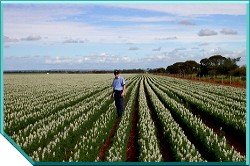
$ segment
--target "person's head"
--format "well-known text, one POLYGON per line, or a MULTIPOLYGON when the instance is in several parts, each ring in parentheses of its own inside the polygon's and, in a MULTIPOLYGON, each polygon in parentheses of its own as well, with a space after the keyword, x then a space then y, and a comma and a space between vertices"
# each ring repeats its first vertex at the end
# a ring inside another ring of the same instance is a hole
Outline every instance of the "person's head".
POLYGON ((115 77, 118 77, 120 73, 119 70, 114 70, 114 73, 115 77))

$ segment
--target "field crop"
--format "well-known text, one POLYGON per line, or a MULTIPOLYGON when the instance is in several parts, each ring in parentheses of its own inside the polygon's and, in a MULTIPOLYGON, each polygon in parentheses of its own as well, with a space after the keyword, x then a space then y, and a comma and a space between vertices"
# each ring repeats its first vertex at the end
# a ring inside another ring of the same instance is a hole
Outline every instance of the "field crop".
POLYGON ((117 119, 114 101, 111 97, 112 90, 111 86, 113 75, 109 74, 4 74, 4 131, 35 161, 144 161, 185 161, 192 162, 227 161, 245 161, 246 131, 246 94, 245 89, 224 86, 220 86, 202 82, 196 82, 169 77, 146 74, 142 75, 128 74, 122 74, 126 80, 125 110, 122 118, 117 119))

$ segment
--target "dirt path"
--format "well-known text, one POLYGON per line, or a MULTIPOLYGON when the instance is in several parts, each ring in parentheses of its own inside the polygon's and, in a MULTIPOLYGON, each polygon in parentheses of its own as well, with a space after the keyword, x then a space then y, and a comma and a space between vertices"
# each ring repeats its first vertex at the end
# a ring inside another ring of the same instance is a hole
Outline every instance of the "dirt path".
POLYGON ((135 162, 139 160, 139 151, 138 136, 138 132, 137 125, 139 118, 139 113, 138 115, 139 108, 138 101, 139 91, 138 93, 139 87, 138 85, 138 88, 135 99, 136 99, 134 109, 132 111, 132 122, 131 131, 129 136, 129 140, 127 145, 126 160, 127 161, 131 162, 131 161, 135 162))
POLYGON ((112 143, 112 139, 114 136, 116 132, 118 127, 121 120, 121 118, 118 118, 113 125, 106 140, 102 146, 99 151, 98 158, 99 156, 100 161, 104 161, 106 156, 106 152, 107 152, 109 148, 112 143))
MULTIPOLYGON (((99 151, 98 156, 100 161, 105 161, 106 159, 106 154, 112 143, 112 140, 118 128, 121 121, 121 117, 119 118, 117 118, 112 127, 107 138, 102 146, 99 151)), ((128 98, 130 95, 132 90, 130 89, 127 93, 124 100, 124 110, 126 107, 128 102, 128 98)))
POLYGON ((205 78, 203 78, 199 79, 198 77, 188 78, 179 77, 171 75, 161 74, 156 74, 154 75, 159 75, 169 77, 177 78, 181 79, 188 80, 196 82, 203 82, 210 83, 220 86, 218 85, 230 86, 239 88, 246 89, 246 82, 242 81, 242 83, 233 81, 230 84, 230 81, 226 80, 225 79, 222 84, 222 81, 218 79, 216 80, 205 78))

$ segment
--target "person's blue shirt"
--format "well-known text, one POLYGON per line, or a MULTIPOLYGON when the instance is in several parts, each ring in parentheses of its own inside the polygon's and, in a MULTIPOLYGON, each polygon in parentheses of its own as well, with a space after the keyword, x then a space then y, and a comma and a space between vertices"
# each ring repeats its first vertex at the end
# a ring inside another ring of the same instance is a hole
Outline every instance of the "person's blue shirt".
POLYGON ((125 81, 123 77, 117 76, 119 77, 116 77, 113 81, 112 86, 114 90, 119 90, 119 91, 123 90, 123 86, 125 85, 125 81))

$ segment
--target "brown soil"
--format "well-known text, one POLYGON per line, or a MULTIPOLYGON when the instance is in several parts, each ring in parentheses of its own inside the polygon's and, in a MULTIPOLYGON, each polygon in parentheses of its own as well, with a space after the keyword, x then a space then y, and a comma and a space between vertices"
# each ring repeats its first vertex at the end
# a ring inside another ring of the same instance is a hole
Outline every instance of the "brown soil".
MULTIPOLYGON (((132 111, 132 124, 131 129, 127 146, 126 159, 126 161, 132 162, 137 162, 139 159, 139 153, 138 136, 138 132, 137 125, 139 118, 138 110, 139 112, 138 103, 138 90, 135 99, 136 99, 134 109, 132 111)), ((138 88, 139 90, 139 87, 138 88)))
POLYGON ((185 78, 172 75, 160 74, 155 74, 157 75, 166 76, 176 78, 182 79, 189 80, 197 82, 204 82, 211 83, 217 85, 231 86, 234 87, 241 88, 245 89, 246 87, 246 82, 244 81, 240 82, 232 81, 230 84, 230 81, 226 80, 225 79, 222 84, 222 81, 219 79, 215 80, 207 78, 201 78, 201 79, 197 77, 190 78, 189 76, 189 78, 185 78))
MULTIPOLYGON (((112 145, 112 140, 118 128, 119 124, 121 120, 121 117, 117 118, 111 129, 107 138, 102 146, 99 151, 98 158, 99 156, 100 161, 105 161, 106 157, 106 153, 110 147, 111 143, 112 145)), ((125 96, 124 103, 124 108, 126 108, 128 100, 128 96, 130 95, 131 91, 125 96)), ((129 85, 131 83, 130 81, 129 85)))
POLYGON ((102 146, 99 151, 98 158, 99 156, 100 161, 104 161, 106 156, 106 153, 110 146, 112 142, 112 138, 113 138, 116 132, 118 127, 121 120, 121 118, 117 118, 117 119, 113 125, 106 140, 102 146))

